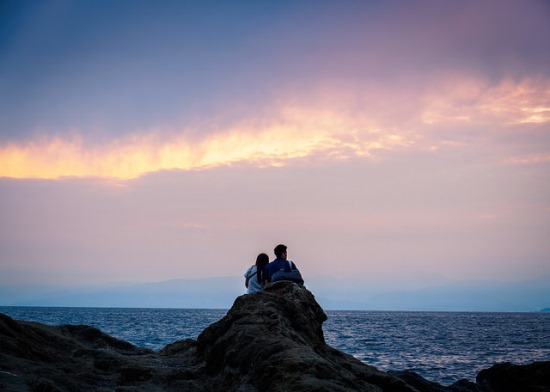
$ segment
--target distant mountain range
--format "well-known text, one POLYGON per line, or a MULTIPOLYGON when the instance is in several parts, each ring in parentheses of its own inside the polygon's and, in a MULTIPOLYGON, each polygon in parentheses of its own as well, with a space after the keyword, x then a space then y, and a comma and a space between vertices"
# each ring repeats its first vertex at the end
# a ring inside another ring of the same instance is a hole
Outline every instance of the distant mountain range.
POLYGON ((240 278, 238 282, 236 277, 219 277, 215 278, 172 280, 148 283, 126 284, 53 290, 52 288, 30 288, 26 291, 15 288, 0 290, 0 304, 7 305, 36 306, 102 307, 133 307, 156 308, 212 308, 223 309, 230 308, 235 298, 244 293, 239 284, 243 284, 240 278), (6 299, 11 296, 12 300, 7 303, 6 299))
MULTIPOLYGON (((321 306, 326 310, 450 311, 550 311, 550 280, 544 279, 520 283, 516 282, 493 282, 483 281, 449 282, 444 285, 402 290, 378 288, 373 290, 367 283, 362 285, 351 282, 320 277, 312 278, 305 284, 312 292, 321 306)), ((157 308, 208 308, 227 309, 231 307, 236 297, 245 293, 242 277, 233 276, 196 279, 181 279, 149 283, 123 284, 105 286, 74 288, 61 290, 48 287, 0 287, 0 306, 57 306, 80 307, 134 307, 157 308)))

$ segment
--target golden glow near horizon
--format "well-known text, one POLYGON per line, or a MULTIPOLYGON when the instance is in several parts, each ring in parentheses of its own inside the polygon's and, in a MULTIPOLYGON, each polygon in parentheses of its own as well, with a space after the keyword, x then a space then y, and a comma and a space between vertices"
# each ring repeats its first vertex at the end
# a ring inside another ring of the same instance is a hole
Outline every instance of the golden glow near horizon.
MULTIPOLYGON (((377 152, 412 147, 435 151, 441 146, 460 148, 464 144, 418 129, 452 123, 491 123, 499 125, 533 123, 550 123, 550 88, 550 82, 539 84, 529 81, 515 84, 507 80, 491 88, 476 80, 460 80, 424 97, 418 123, 405 123, 397 117, 389 124, 387 119, 377 121, 377 113, 369 113, 367 104, 364 112, 354 114, 341 109, 337 111, 316 108, 315 105, 285 108, 276 115, 268 118, 251 119, 210 134, 199 140, 192 140, 185 137, 188 131, 162 138, 163 130, 158 129, 114 140, 102 145, 88 145, 79 137, 63 139, 59 137, 0 145, 0 177, 52 179, 64 177, 94 177, 128 179, 136 178, 146 173, 162 170, 191 170, 240 163, 251 163, 258 166, 284 166, 289 160, 314 156, 333 160, 354 157, 371 158, 377 152)), ((512 159, 508 162, 524 162, 523 159, 512 159)))

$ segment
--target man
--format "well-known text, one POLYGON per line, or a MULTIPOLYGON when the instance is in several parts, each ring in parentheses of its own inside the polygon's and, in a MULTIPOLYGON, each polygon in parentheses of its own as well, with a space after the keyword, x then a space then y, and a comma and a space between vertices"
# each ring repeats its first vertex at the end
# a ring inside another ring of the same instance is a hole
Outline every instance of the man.
MULTIPOLYGON (((287 248, 284 244, 280 244, 275 247, 274 251, 276 259, 271 262, 265 267, 264 274, 265 284, 271 283, 271 278, 274 273, 284 269, 288 266, 287 259, 287 248)), ((294 263, 293 269, 297 269, 294 263)))

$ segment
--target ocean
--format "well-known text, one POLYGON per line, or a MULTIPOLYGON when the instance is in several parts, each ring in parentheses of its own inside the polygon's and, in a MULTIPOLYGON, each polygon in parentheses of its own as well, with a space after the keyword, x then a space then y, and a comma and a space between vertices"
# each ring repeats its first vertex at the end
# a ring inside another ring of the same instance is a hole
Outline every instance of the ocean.
MULTIPOLYGON (((428 380, 447 385, 464 378, 473 381, 480 370, 499 362, 509 362, 521 364, 550 359, 550 312, 528 313, 434 312, 334 311, 326 311, 328 319, 323 325, 326 343, 333 347, 352 355, 358 359, 381 370, 410 370, 418 373, 428 380)), ((0 307, 0 312, 19 320, 35 321, 51 325, 68 324, 86 324, 100 329, 107 334, 126 340, 136 345, 157 350, 172 342, 188 338, 196 339, 207 326, 223 317, 228 310, 196 309, 87 308, 25 307, 0 307)))

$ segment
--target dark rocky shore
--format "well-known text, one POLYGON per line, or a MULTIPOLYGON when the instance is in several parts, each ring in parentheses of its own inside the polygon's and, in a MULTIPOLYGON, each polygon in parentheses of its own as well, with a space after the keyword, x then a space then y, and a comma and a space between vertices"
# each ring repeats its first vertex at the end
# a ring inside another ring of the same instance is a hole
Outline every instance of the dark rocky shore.
POLYGON ((37 323, 16 321, 0 313, 0 391, 237 391, 241 392, 324 391, 483 392, 500 391, 534 392, 550 391, 550 362, 538 362, 528 365, 498 364, 479 373, 475 383, 463 380, 447 387, 430 382, 411 372, 383 372, 325 344, 322 327, 326 315, 308 290, 287 281, 268 286, 264 292, 239 297, 224 318, 206 328, 196 340, 189 339, 173 343, 158 352, 144 349, 106 335, 97 329, 82 325, 49 326, 37 323))

